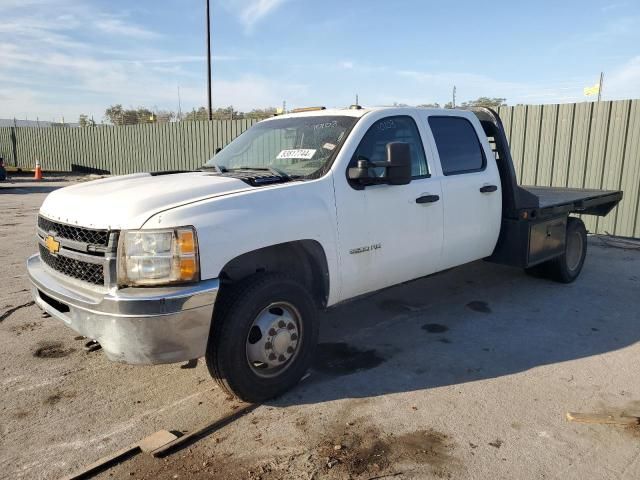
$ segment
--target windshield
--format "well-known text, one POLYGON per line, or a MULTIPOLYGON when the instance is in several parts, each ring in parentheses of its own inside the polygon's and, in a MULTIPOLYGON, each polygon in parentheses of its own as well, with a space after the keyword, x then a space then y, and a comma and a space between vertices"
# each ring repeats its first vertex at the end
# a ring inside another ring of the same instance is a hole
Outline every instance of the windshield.
POLYGON ((325 172, 333 154, 344 141, 348 131, 357 121, 357 117, 345 116, 308 116, 302 117, 276 119, 256 124, 234 140, 205 164, 205 167, 218 167, 221 171, 239 169, 272 169, 283 173, 291 177, 314 177, 325 172))

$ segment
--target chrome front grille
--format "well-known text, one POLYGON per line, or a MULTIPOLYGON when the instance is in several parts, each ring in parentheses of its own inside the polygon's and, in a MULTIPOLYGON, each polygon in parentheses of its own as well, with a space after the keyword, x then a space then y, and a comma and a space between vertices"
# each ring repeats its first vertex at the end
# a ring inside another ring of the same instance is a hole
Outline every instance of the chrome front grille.
POLYGON ((65 276, 95 285, 108 287, 116 285, 116 252, 118 236, 118 231, 92 229, 70 225, 58 222, 39 216, 37 233, 40 257, 48 267, 65 276), (56 252, 49 249, 47 237, 54 237, 48 240, 59 248, 56 252))
POLYGON ((45 232, 53 232, 61 238, 72 240, 77 242, 106 247, 109 241, 109 230, 90 229, 54 222, 42 216, 38 216, 38 227, 45 232))
POLYGON ((39 248, 40 257, 50 268, 70 277, 97 285, 104 285, 104 267, 100 264, 93 264, 77 260, 57 254, 53 254, 44 246, 40 243, 39 248))

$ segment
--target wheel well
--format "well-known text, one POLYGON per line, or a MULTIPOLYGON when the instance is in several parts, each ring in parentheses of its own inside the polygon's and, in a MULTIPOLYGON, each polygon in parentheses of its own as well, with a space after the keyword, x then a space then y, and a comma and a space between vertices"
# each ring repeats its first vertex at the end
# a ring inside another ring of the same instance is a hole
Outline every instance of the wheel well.
POLYGON ((327 303, 329 292, 329 272, 325 253, 321 245, 316 240, 299 240, 275 245, 255 250, 241 255, 228 262, 223 268, 220 274, 220 278, 224 284, 232 284, 240 281, 256 273, 263 272, 278 272, 293 276, 304 284, 312 294, 319 307, 324 308, 327 303))

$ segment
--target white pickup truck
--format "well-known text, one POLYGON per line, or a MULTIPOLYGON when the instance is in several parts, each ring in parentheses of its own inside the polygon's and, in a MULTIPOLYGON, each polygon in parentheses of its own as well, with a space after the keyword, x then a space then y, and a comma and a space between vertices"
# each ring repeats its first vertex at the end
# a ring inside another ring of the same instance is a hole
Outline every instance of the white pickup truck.
POLYGON ((135 364, 171 363, 205 357, 211 374, 225 390, 247 401, 261 401, 280 394, 296 384, 310 366, 318 336, 318 311, 367 293, 481 259, 532 270, 562 282, 572 282, 581 272, 587 247, 583 222, 569 213, 605 215, 622 199, 622 192, 518 186, 505 134, 499 116, 489 108, 471 111, 406 108, 363 109, 357 106, 340 110, 310 109, 261 121, 234 140, 197 171, 142 173, 83 183, 51 192, 40 209, 37 231, 39 253, 28 259, 28 270, 38 306, 79 333, 99 342, 110 359, 135 364))

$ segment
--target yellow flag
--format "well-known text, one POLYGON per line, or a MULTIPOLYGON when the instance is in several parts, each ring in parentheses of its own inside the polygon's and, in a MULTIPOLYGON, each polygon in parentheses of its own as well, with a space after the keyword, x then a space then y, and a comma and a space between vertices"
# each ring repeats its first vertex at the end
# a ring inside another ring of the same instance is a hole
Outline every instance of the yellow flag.
POLYGON ((599 83, 593 86, 589 87, 585 87, 583 91, 584 91, 584 95, 587 96, 598 95, 600 88, 600 87, 599 83))

